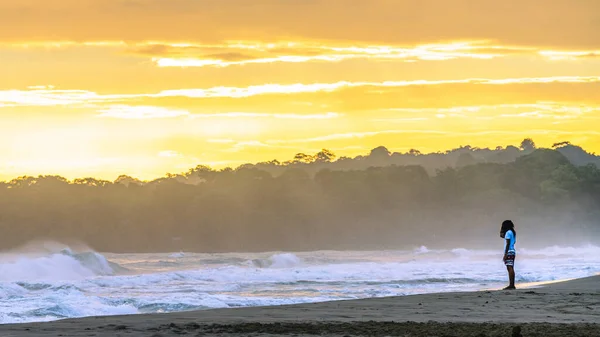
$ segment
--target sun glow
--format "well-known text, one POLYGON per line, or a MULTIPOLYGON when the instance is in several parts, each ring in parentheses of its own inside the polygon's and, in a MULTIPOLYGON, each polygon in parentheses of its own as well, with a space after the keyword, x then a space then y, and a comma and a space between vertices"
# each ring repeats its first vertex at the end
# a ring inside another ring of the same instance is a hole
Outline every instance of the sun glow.
POLYGON ((480 147, 516 144, 530 136, 542 147, 569 140, 591 151, 600 151, 600 47, 596 22, 600 2, 536 0, 531 4, 514 3, 520 10, 508 9, 490 0, 481 0, 475 8, 461 1, 438 1, 434 7, 415 1, 371 0, 349 7, 338 1, 281 1, 271 7, 260 1, 250 8, 239 1, 223 1, 216 5, 208 1, 180 0, 174 2, 101 0, 19 1, 0 1, 0 56, 0 180, 26 174, 53 172, 71 177, 90 175, 112 178, 125 173, 151 178, 201 164, 230 165, 291 158, 296 154, 332 149, 340 156, 361 155, 380 145, 396 150, 442 151, 467 144, 480 147), (417 18, 400 20, 390 12, 417 18), (540 5, 547 14, 539 16, 540 5))

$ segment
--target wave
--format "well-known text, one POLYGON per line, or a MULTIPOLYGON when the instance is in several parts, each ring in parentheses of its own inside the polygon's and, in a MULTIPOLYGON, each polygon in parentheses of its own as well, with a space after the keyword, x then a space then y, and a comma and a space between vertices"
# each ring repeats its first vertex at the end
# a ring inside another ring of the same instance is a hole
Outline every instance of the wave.
POLYGON ((294 254, 290 253, 283 253, 281 254, 276 254, 266 259, 255 259, 251 260, 252 265, 259 268, 289 268, 296 267, 302 264, 302 260, 294 254))
MULTIPOLYGON (((575 256, 579 257, 586 256, 596 256, 600 255, 600 246, 599 246, 589 244, 584 246, 560 246, 556 245, 537 249, 521 247, 517 246, 517 252, 522 255, 526 254, 531 257, 537 256, 545 258, 547 257, 566 256, 575 256)), ((499 244, 495 250, 483 250, 475 249, 457 248, 446 250, 440 250, 430 249, 426 246, 422 246, 413 250, 413 254, 418 255, 430 255, 450 253, 456 256, 464 257, 469 256, 487 256, 501 254, 503 249, 503 244, 499 244)))
POLYGON ((18 282, 53 281, 79 280, 97 276, 103 276, 114 275, 125 273, 127 269, 115 263, 109 261, 101 254, 91 251, 75 253, 71 248, 67 247, 57 252, 51 253, 45 253, 15 252, 0 254, 0 281, 18 282))
POLYGON ((67 248, 60 252, 62 254, 73 257, 78 261, 85 267, 93 271, 95 275, 112 275, 125 272, 127 269, 119 265, 119 264, 108 261, 103 255, 95 252, 90 252, 74 253, 69 249, 67 248))
MULTIPOLYGON (((288 253, 275 252, 206 254, 187 253, 177 258, 178 253, 103 255, 84 248, 75 250, 63 247, 36 254, 21 252, 0 255, 0 323, 41 321, 72 317, 182 311, 215 308, 274 305, 437 292, 489 289, 502 286, 506 281, 506 271, 501 259, 501 250, 438 249, 422 247, 410 250, 362 251, 327 251, 288 253), (112 259, 128 267, 130 271, 115 263, 108 260, 112 259)), ((521 249, 516 282, 536 282, 593 275, 600 271, 600 247, 587 246, 578 248, 552 247, 540 249, 521 249)))
POLYGON ((426 246, 422 246, 416 249, 415 249, 413 253, 416 254, 426 254, 430 252, 430 251, 426 246))
POLYGON ((558 246, 554 245, 556 246, 552 246, 540 249, 528 249, 524 248, 519 250, 520 253, 527 254, 531 256, 548 257, 566 256, 589 257, 593 257, 600 256, 600 247, 592 245, 588 245, 579 247, 565 246, 558 246))
POLYGON ((474 254, 473 253, 471 250, 470 250, 463 248, 456 248, 451 250, 452 254, 453 254, 459 257, 468 257, 474 254))

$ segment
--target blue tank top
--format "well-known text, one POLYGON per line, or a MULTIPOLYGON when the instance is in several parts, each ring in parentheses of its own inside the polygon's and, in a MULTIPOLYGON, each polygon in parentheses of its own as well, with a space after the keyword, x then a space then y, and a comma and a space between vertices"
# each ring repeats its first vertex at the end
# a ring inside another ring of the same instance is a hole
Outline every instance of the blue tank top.
POLYGON ((514 246, 516 242, 516 238, 513 231, 512 230, 508 230, 505 234, 505 238, 504 236, 505 241, 505 245, 504 247, 506 252, 506 240, 510 240, 509 243, 508 252, 515 252, 515 248, 514 246))

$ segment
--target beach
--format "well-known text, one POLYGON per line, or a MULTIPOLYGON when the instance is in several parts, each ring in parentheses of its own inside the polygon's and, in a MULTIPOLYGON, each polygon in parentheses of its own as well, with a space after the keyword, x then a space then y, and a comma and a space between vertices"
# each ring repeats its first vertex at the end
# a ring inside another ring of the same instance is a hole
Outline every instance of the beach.
POLYGON ((198 336, 222 335, 229 336, 312 336, 317 335, 340 336, 520 336, 600 336, 600 275, 567 281, 544 284, 530 284, 514 291, 492 290, 469 292, 453 292, 302 304, 273 306, 203 310, 161 314, 146 314, 68 319, 42 323, 12 324, 0 325, 0 337, 33 336, 179 336, 183 335, 198 336))

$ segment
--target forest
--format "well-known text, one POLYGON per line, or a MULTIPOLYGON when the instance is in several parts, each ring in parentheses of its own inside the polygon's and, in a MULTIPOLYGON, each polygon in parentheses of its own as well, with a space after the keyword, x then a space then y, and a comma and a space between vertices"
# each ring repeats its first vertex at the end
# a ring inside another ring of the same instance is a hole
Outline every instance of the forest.
POLYGON ((84 178, 71 181, 59 176, 23 176, 0 184, 0 250, 13 249, 32 240, 52 240, 67 244, 82 244, 101 252, 212 252, 401 249, 412 249, 424 245, 431 248, 488 248, 502 245, 498 233, 502 219, 512 219, 516 224, 520 244, 528 247, 597 243, 600 239, 600 158, 568 142, 557 143, 551 148, 537 148, 532 139, 525 139, 519 147, 511 146, 485 150, 468 146, 439 153, 423 154, 416 149, 405 153, 391 153, 384 147, 375 148, 367 155, 354 158, 339 157, 325 149, 315 155, 299 154, 287 162, 273 161, 217 170, 200 165, 183 173, 171 173, 150 182, 123 175, 114 181, 84 178))

